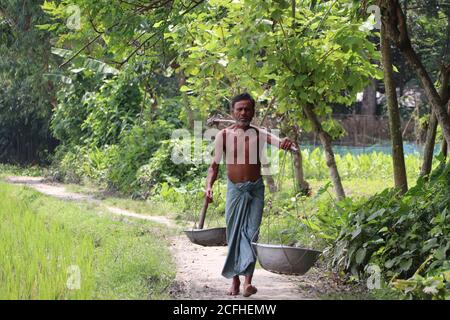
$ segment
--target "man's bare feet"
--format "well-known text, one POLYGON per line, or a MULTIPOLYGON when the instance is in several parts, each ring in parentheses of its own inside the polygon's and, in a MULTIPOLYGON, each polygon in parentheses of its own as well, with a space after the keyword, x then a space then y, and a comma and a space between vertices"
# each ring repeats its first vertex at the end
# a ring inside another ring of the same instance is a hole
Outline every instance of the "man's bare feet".
POLYGON ((240 289, 240 281, 238 276, 234 276, 233 279, 232 284, 230 288, 227 292, 227 295, 232 295, 230 296, 238 295, 240 292, 239 287, 240 289))
POLYGON ((248 297, 256 293, 257 293, 257 288, 254 286, 250 284, 244 284, 244 290, 243 295, 244 297, 248 297))

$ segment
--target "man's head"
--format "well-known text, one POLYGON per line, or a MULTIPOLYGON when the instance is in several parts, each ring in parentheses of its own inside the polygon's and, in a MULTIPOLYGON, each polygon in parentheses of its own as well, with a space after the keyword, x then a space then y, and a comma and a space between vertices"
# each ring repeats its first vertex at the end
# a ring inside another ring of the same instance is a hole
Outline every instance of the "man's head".
POLYGON ((238 125, 246 126, 250 125, 252 119, 255 113, 255 100, 251 96, 251 95, 247 93, 243 93, 236 96, 232 99, 231 106, 231 112, 236 121, 238 125))

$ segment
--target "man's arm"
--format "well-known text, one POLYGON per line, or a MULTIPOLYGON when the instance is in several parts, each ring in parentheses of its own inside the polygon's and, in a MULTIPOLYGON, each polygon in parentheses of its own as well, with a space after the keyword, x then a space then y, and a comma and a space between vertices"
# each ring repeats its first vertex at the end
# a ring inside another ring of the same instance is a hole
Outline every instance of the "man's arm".
POLYGON ((287 138, 280 139, 279 137, 274 135, 266 130, 261 128, 257 129, 263 134, 266 136, 266 142, 277 147, 284 150, 288 150, 292 149, 292 151, 297 151, 291 148, 295 147, 295 145, 293 141, 287 138))
POLYGON ((217 133, 215 138, 214 151, 213 159, 208 169, 207 177, 206 182, 205 196, 210 204, 213 200, 213 195, 212 191, 213 185, 217 178, 219 170, 219 165, 222 157, 224 144, 223 137, 223 129, 217 133))

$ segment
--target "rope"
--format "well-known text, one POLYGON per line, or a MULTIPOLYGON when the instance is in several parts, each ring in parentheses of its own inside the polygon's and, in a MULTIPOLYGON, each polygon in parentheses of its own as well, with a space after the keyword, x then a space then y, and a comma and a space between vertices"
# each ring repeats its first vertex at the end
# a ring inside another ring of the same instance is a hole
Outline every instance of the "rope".
MULTIPOLYGON (((280 232, 279 234, 280 246, 287 261, 291 269, 290 273, 294 274, 294 266, 298 264, 298 262, 302 260, 308 251, 306 249, 301 256, 296 259, 295 263, 290 259, 287 253, 287 249, 293 247, 283 245, 282 237, 280 232)), ((277 184, 276 182, 278 192, 281 191, 282 181, 286 174, 286 160, 287 152, 284 152, 280 166, 280 170, 277 179, 277 184)), ((299 190, 295 176, 295 166, 293 158, 291 162, 292 168, 293 186, 295 194, 295 198, 294 205, 296 213, 295 219, 298 219, 299 214, 299 210, 297 202, 297 198, 299 194, 299 190)), ((272 199, 270 199, 268 204, 269 206, 269 211, 267 227, 267 234, 268 242, 270 245, 270 233, 272 206, 272 199)))

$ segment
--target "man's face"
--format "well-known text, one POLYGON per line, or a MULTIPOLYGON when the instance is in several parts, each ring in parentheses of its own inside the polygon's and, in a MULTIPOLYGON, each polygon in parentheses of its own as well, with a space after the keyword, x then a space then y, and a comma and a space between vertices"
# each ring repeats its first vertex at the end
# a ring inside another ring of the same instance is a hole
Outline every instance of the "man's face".
POLYGON ((233 109, 233 116, 235 119, 238 125, 246 126, 250 125, 252 119, 254 115, 254 109, 251 103, 251 101, 247 100, 242 100, 235 103, 233 109))

